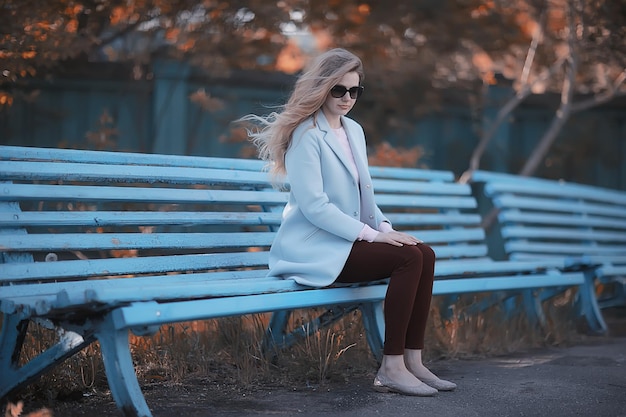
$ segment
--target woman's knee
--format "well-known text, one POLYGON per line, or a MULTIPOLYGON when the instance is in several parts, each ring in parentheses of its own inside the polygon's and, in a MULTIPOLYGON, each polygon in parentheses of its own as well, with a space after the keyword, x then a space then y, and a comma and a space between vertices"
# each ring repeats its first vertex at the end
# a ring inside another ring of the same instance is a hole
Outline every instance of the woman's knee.
POLYGON ((425 244, 421 243, 423 244, 418 244, 417 247, 420 251, 423 256, 423 259, 426 261, 434 262, 436 258, 436 255, 433 249, 429 245, 425 244))
POLYGON ((399 248, 402 255, 403 264, 408 265, 415 265, 419 267, 423 264, 424 260, 424 255, 422 251, 418 246, 421 245, 405 245, 399 248))

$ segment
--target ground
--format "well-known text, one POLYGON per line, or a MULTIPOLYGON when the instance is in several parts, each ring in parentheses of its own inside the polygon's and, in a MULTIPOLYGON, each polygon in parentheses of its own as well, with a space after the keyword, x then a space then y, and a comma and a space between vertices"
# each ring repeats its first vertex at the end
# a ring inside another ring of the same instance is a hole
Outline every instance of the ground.
MULTIPOLYGON (((554 417, 579 415, 626 417, 626 307, 608 310, 606 315, 611 331, 609 336, 584 338, 572 346, 549 347, 499 356, 468 359, 451 359, 434 361, 428 365, 442 377, 454 380, 459 386, 455 392, 441 393, 435 398, 419 398, 377 393, 370 388, 375 372, 359 372, 344 381, 330 381, 324 386, 297 383, 263 384, 244 388, 237 384, 203 378, 189 377, 179 384, 153 383, 142 387, 148 403, 155 417, 256 416, 347 416, 363 417, 386 415, 491 416, 547 415, 554 417)), ((107 391, 54 402, 49 405, 55 417, 93 417, 121 416, 107 391)), ((38 404, 30 404, 30 409, 37 408, 38 404)))

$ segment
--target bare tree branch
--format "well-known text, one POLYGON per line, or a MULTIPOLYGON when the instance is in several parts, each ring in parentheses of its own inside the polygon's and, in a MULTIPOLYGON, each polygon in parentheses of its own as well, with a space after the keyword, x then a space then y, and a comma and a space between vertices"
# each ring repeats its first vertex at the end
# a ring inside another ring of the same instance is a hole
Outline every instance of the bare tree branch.
POLYGON ((574 17, 574 7, 570 4, 568 10, 568 45, 569 51, 568 64, 566 67, 566 76, 563 82, 563 88, 561 94, 561 102, 559 107, 551 124, 528 159, 518 175, 527 176, 533 175, 539 165, 544 159, 562 127, 568 119, 571 113, 572 102, 575 90, 575 85, 579 59, 576 47, 576 37, 574 17))
POLYGON ((547 14, 543 11, 540 17, 538 26, 534 32, 525 61, 520 80, 520 88, 513 98, 506 103, 498 112, 495 119, 491 124, 488 130, 481 135, 481 138, 470 158, 469 167, 461 176, 458 180, 462 183, 466 183, 470 181, 473 172, 479 168, 481 158, 485 151, 488 144, 490 143, 498 129, 506 119, 521 102, 531 94, 533 86, 540 82, 543 82, 553 75, 563 63, 563 59, 559 59, 551 68, 541 74, 536 80, 529 84, 528 80, 539 43, 542 41, 547 14))
POLYGON ((532 93, 532 89, 535 85, 545 81, 554 75, 561 67, 565 61, 565 58, 559 58, 551 67, 545 70, 530 84, 523 85, 513 98, 506 103, 498 112, 496 118, 487 131, 481 138, 470 159, 469 169, 460 176, 459 182, 466 183, 471 179, 472 172, 479 168, 480 160, 487 146, 501 125, 517 106, 532 93))
MULTIPOLYGON (((541 161, 542 161, 556 138, 562 127, 569 117, 571 113, 571 103, 574 91, 576 70, 577 68, 576 59, 569 57, 566 69, 567 75, 563 82, 563 87, 561 97, 561 103, 550 126, 531 155, 526 162, 519 174, 522 176, 528 176, 532 175, 541 161)), ((489 230, 496 220, 500 209, 494 208, 483 217, 481 225, 485 231, 489 230)))
POLYGON ((544 30, 543 30, 546 20, 547 12, 546 14, 545 9, 541 14, 537 28, 534 32, 530 47, 524 64, 520 81, 521 85, 528 85, 528 80, 538 45, 542 41, 543 37, 544 30))
POLYGON ((620 87, 626 80, 626 69, 623 70, 615 80, 610 89, 607 90, 587 100, 581 101, 577 103, 572 103, 571 110, 572 113, 586 110, 608 102, 616 97, 626 95, 626 91, 620 91, 620 87))
POLYGON ((559 133, 571 114, 571 108, 574 89, 576 69, 575 59, 571 59, 567 68, 567 77, 564 79, 560 105, 549 127, 528 159, 519 173, 522 176, 529 176, 534 173, 554 142, 559 133))

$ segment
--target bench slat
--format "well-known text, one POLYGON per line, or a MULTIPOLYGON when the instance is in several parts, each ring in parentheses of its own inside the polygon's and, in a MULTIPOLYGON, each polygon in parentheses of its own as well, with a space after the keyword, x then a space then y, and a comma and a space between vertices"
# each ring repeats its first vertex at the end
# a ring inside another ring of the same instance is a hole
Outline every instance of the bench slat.
POLYGON ((589 230, 575 228, 565 229, 567 228, 547 227, 515 226, 502 227, 502 234, 507 238, 523 239, 528 238, 532 239, 545 238, 552 240, 570 240, 583 241, 587 240, 601 242, 621 242, 626 243, 626 233, 620 232, 589 230))
POLYGON ((374 178, 372 181, 376 193, 402 193, 421 194, 444 195, 449 195, 466 196, 470 193, 470 189, 468 185, 455 183, 443 183, 427 182, 405 181, 382 179, 378 179, 374 178))
POLYGON ((272 243, 275 233, 271 232, 246 232, 240 233, 233 232, 229 233, 90 233, 42 234, 12 235, 0 235, 0 251, 46 251, 69 250, 119 250, 142 249, 169 249, 173 250, 212 248, 232 248, 268 246, 272 243))
POLYGON ((608 245, 604 246, 596 245, 575 244, 559 243, 561 244, 550 243, 519 241, 510 240, 505 245, 506 249, 511 252, 553 253, 557 254, 574 255, 580 254, 599 255, 626 256, 626 247, 614 245, 612 246, 608 245))
POLYGON ((464 197, 448 196, 443 197, 437 196, 416 196, 381 194, 376 195, 376 201, 379 206, 384 207, 423 208, 430 208, 447 209, 451 208, 466 209, 471 209, 476 207, 476 201, 472 198, 468 196, 464 197))
POLYGON ((25 147, 0 145, 0 159, 10 160, 20 160, 24 161, 33 160, 69 162, 114 165, 148 165, 227 169, 235 169, 261 171, 265 163, 257 159, 250 159, 176 155, 154 154, 112 151, 101 151, 66 149, 25 147))
POLYGON ((85 303, 93 303, 107 305, 108 307, 117 306, 140 301, 153 301, 170 302, 178 300, 192 300, 240 296, 244 295, 250 297, 258 294, 300 291, 308 289, 293 281, 273 278, 260 278, 252 280, 232 281, 222 280, 208 284, 200 282, 190 283, 184 286, 158 285, 152 285, 141 288, 117 286, 104 290, 99 288, 89 289, 82 294, 67 290, 58 294, 56 298, 50 305, 42 306, 41 302, 38 307, 45 310, 62 309, 85 303))
POLYGON ((423 213, 412 214, 406 213, 391 213, 385 214, 394 226, 403 226, 407 225, 416 226, 475 226, 480 224, 481 218, 478 214, 455 213, 449 212, 444 214, 438 213, 430 213, 427 212, 423 213))
POLYGON ((523 178, 518 176, 516 180, 512 180, 505 182, 489 182, 485 187, 485 192, 489 195, 509 193, 544 196, 550 198, 557 196, 561 198, 569 198, 577 200, 584 196, 584 200, 596 201, 610 204, 621 205, 626 205, 626 196, 622 193, 616 190, 612 190, 586 185, 548 180, 523 178))
POLYGON ((52 201, 111 202, 164 203, 177 204, 200 203, 241 204, 286 204, 288 196, 283 192, 269 192, 253 191, 163 188, 127 187, 112 186, 108 187, 88 186, 53 185, 23 184, 1 184, 0 201, 52 201))
POLYGON ((139 183, 156 184, 160 183, 173 184, 225 184, 260 185, 264 188, 268 187, 269 181, 267 173, 206 168, 168 167, 153 166, 147 171, 144 166, 126 165, 118 165, 114 171, 107 165, 94 164, 31 162, 0 161, 0 169, 3 173, 3 178, 21 181, 46 181, 111 183, 139 183))
POLYGON ((425 169, 402 168, 394 167, 389 167, 373 166, 369 168, 372 178, 381 178, 396 179, 412 181, 431 181, 439 183, 454 182, 455 176, 451 171, 445 171, 425 169))
POLYGON ((603 228, 618 229, 626 231, 626 221, 608 217, 571 215, 540 213, 535 213, 521 212, 517 209, 502 209, 497 217, 504 223, 513 222, 537 224, 558 225, 581 227, 598 227, 603 228))
POLYGON ((432 231, 428 230, 420 230, 416 231, 408 230, 404 231, 432 245, 443 244, 449 244, 453 245, 457 242, 466 243, 464 242, 479 241, 484 239, 484 230, 479 228, 458 228, 460 229, 440 230, 436 230, 432 231))
POLYGON ((275 226, 280 224, 281 216, 280 212, 206 212, 172 211, 163 212, 155 211, 66 211, 44 212, 0 212, 0 227, 37 227, 84 226, 89 227, 112 226, 133 226, 166 225, 189 226, 212 225, 268 225, 275 226))
POLYGON ((582 201, 574 201, 550 199, 523 197, 514 196, 508 195, 501 195, 493 199, 494 204, 498 207, 502 207, 526 209, 549 212, 550 211, 568 213, 579 213, 611 216, 621 220, 626 219, 626 210, 617 206, 613 207, 596 204, 592 204, 582 201))
POLYGON ((99 277, 167 272, 179 272, 226 268, 258 267, 267 265, 267 252, 237 252, 233 253, 177 255, 166 256, 80 260, 48 262, 2 264, 3 280, 16 281, 51 280, 78 277, 99 277))
POLYGON ((606 276, 615 277, 619 277, 622 281, 622 285, 624 285, 623 281, 626 276, 626 265, 620 265, 612 264, 610 265, 601 265, 599 268, 602 277, 608 277, 606 276))
POLYGON ((26 282, 19 285, 6 286, 2 288, 3 298, 15 298, 33 296, 55 295, 65 290, 70 290, 83 293, 95 287, 106 289, 117 287, 127 279, 133 281, 132 285, 138 288, 146 287, 152 285, 159 285, 165 282, 173 286, 184 286, 191 283, 200 282, 207 284, 220 280, 238 281, 261 278, 267 275, 268 269, 263 269, 232 270, 224 271, 200 272, 193 273, 140 276, 128 278, 122 277, 87 280, 71 281, 71 285, 66 281, 43 282, 34 284, 26 282))
POLYGON ((456 258, 465 260, 469 259, 486 257, 488 253, 488 246, 484 243, 468 244, 466 243, 443 246, 434 246, 433 248, 438 259, 447 258, 456 258))

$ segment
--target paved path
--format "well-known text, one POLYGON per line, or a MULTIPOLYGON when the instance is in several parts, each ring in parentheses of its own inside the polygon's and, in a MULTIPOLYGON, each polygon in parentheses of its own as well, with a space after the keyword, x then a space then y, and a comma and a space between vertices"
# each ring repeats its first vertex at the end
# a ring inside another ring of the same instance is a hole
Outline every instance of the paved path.
MULTIPOLYGON (((296 392, 270 391, 248 398, 243 397, 225 402, 207 403, 205 411, 198 414, 185 413, 186 417, 197 416, 312 416, 340 417, 402 416, 472 417, 499 416, 539 416, 560 417, 579 416, 602 417, 626 417, 626 338, 614 338, 601 343, 564 348, 543 349, 535 352, 487 359, 438 362, 432 366, 441 376, 458 382, 458 390, 429 398, 408 397, 396 394, 382 394, 371 391, 368 380, 353 381, 350 386, 323 392, 313 390, 296 392)), ((155 416, 167 416, 167 410, 155 410, 155 416)))

